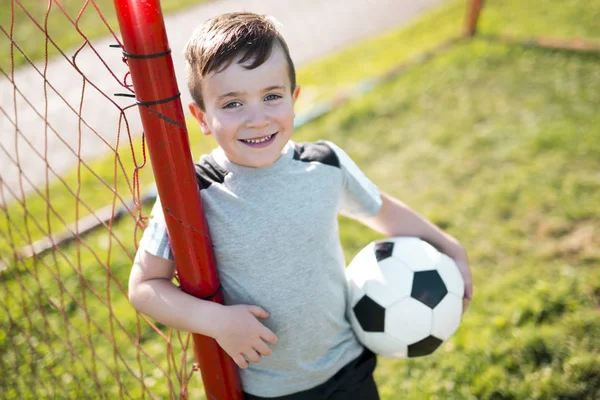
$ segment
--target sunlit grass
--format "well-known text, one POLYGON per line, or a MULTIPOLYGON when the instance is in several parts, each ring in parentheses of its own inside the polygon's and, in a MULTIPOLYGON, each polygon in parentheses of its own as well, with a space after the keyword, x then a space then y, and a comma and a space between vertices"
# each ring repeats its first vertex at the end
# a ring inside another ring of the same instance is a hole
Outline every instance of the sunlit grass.
MULTIPOLYGON (((436 355, 411 361, 381 360, 376 374, 384 398, 465 398, 555 398, 594 399, 600 389, 600 364, 594 355, 599 353, 600 249, 596 240, 600 227, 596 204, 600 201, 600 176, 596 167, 600 154, 600 119, 595 108, 600 101, 599 56, 492 44, 477 40, 461 45, 324 118, 300 130, 298 137, 309 141, 322 136, 341 144, 381 188, 400 198, 460 239, 469 251, 475 278, 475 298, 456 337, 436 355)), ((348 259, 376 235, 354 222, 343 219, 341 228, 348 259)))

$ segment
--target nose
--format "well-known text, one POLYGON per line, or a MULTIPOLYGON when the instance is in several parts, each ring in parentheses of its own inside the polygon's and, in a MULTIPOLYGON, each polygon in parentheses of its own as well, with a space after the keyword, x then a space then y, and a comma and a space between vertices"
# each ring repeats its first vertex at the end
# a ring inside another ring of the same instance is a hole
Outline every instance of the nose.
POLYGON ((248 112, 246 122, 246 126, 249 128, 258 129, 266 127, 269 123, 270 119, 267 111, 263 105, 259 105, 252 107, 248 107, 248 112))

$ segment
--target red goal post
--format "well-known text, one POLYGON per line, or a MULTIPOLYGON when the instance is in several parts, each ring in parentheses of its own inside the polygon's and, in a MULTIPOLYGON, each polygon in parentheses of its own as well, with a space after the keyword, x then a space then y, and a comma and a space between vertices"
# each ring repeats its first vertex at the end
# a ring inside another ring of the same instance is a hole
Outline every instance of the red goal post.
MULTIPOLYGON (((174 254, 177 260, 177 271, 182 291, 199 298, 223 304, 223 298, 214 261, 211 244, 197 184, 184 116, 159 0, 114 0, 123 42, 123 53, 129 66, 134 91, 143 126, 157 187, 164 213, 174 254)), ((242 400, 242 393, 237 369, 233 361, 212 338, 194 333, 194 354, 202 375, 207 398, 218 400, 242 400)))

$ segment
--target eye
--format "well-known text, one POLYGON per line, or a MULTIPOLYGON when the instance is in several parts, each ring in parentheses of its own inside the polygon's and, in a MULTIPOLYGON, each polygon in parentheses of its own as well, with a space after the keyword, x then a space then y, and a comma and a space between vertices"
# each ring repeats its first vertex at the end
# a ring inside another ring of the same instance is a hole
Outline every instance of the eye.
POLYGON ((270 94, 265 97, 266 102, 267 101, 269 101, 276 100, 281 98, 283 97, 277 94, 270 94))
POLYGON ((240 107, 242 105, 241 103, 236 101, 233 101, 228 103, 224 106, 222 107, 225 109, 231 109, 240 107))

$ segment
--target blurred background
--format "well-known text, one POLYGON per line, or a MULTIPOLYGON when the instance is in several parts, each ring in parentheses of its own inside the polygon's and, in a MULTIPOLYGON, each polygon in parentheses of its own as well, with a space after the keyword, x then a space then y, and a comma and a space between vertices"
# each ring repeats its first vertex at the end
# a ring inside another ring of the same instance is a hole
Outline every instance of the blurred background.
MULTIPOLYGON (((469 251, 475 282, 475 297, 456 335, 432 356, 410 360, 380 360, 375 376, 383 399, 595 399, 600 397, 600 167, 600 5, 597 1, 507 0, 369 0, 293 1, 173 0, 161 4, 184 105, 189 101, 181 52, 196 25, 221 12, 246 10, 273 15, 281 24, 295 62, 302 91, 298 104, 296 141, 327 139, 343 147, 374 182, 458 238, 469 251)), ((135 100, 114 94, 132 94, 121 49, 112 46, 121 40, 111 0, 10 0, 0 10, 0 350, 0 398, 204 398, 200 375, 194 372, 190 337, 150 321, 132 309, 125 294, 129 269, 151 205, 153 180, 135 100)), ((353 221, 340 218, 340 232, 348 260, 377 235, 353 221)), ((192 121, 187 122, 194 159, 216 147, 192 121)))

